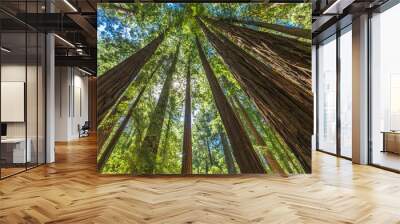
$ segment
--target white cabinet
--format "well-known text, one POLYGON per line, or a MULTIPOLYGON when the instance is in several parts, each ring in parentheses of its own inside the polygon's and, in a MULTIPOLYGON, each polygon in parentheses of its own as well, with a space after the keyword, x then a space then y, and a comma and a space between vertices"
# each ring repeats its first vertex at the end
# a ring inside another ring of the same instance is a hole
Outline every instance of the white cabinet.
POLYGON ((31 154, 32 143, 31 139, 27 139, 26 143, 25 142, 25 138, 9 138, 5 139, 2 139, 1 142, 2 145, 7 145, 7 147, 12 147, 12 162, 17 164, 20 163, 31 162, 32 160, 32 152, 31 154), (26 152, 25 149, 25 145, 27 142, 26 152))

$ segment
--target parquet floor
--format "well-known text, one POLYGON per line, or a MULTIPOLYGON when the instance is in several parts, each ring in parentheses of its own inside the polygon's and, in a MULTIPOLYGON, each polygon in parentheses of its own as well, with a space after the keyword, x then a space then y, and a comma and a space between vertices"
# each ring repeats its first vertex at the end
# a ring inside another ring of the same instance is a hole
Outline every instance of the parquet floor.
POLYGON ((368 166, 353 165, 348 161, 317 152, 313 153, 313 174, 286 178, 266 176, 262 177, 252 176, 212 178, 203 177, 179 178, 173 177, 151 178, 138 178, 118 176, 110 177, 97 175, 95 168, 96 151, 94 138, 86 138, 85 140, 57 145, 57 163, 40 167, 22 174, 0 181, 0 223, 166 223, 308 223, 368 223, 375 224, 400 223, 400 175, 368 166))
POLYGON ((17 167, 19 168, 13 168, 15 167, 9 168, 3 168, 5 167, 1 168, 1 173, 2 177, 6 177, 17 173, 20 172, 25 171, 25 167, 21 168, 17 167))

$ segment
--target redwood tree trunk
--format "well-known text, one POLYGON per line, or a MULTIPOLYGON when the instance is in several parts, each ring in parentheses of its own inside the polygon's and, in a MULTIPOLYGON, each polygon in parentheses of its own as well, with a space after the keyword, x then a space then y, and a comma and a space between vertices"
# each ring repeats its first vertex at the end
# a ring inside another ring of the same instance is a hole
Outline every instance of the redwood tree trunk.
POLYGON ((254 150, 250 140, 242 125, 239 120, 236 116, 232 108, 229 104, 218 82, 210 65, 209 64, 201 46, 199 39, 196 36, 196 42, 201 61, 208 81, 210 85, 213 96, 223 124, 225 128, 230 141, 232 146, 234 156, 238 165, 240 169, 241 173, 265 173, 264 168, 258 156, 254 150))
POLYGON ((223 19, 231 22, 238 23, 255 26, 260 27, 261 27, 279 32, 297 37, 303 37, 301 38, 311 39, 311 31, 312 30, 293 27, 289 27, 281 25, 263 22, 251 20, 241 20, 233 18, 228 18, 230 19, 223 19))
MULTIPOLYGON (((281 157, 287 158, 284 160, 289 164, 290 161, 290 165, 291 163, 293 167, 292 171, 298 171, 296 172, 301 173, 303 172, 300 166, 299 165, 298 161, 289 154, 288 148, 281 140, 277 135, 277 133, 269 127, 269 133, 271 136, 271 140, 274 140, 275 143, 277 143, 278 147, 285 149, 281 151, 283 152, 281 157)), ((290 167, 288 164, 287 166, 290 167)))
POLYGON ((174 74, 180 48, 178 44, 175 54, 171 57, 173 57, 170 68, 167 72, 167 76, 159 97, 157 104, 154 111, 151 116, 150 123, 148 128, 142 145, 138 152, 141 163, 138 170, 142 172, 147 174, 151 174, 154 172, 156 160, 157 153, 160 141, 161 133, 164 121, 164 119, 168 102, 174 74))
POLYGON ((211 167, 215 164, 214 163, 211 150, 208 138, 208 135, 207 137, 206 135, 205 140, 204 142, 207 148, 208 155, 210 163, 210 167, 211 167))
POLYGON ((187 71, 186 83, 185 104, 185 108, 184 129, 183 145, 182 154, 182 168, 181 173, 184 174, 192 174, 192 146, 191 125, 191 71, 190 73, 191 65, 191 60, 189 56, 187 71))
MULTIPOLYGON (((101 171, 106 163, 108 159, 111 155, 114 148, 133 114, 135 108, 142 96, 148 85, 145 83, 138 95, 130 106, 129 105, 128 111, 118 127, 118 128, 113 136, 110 136, 113 126, 108 127, 102 130, 98 135, 103 136, 98 140, 101 144, 98 143, 99 151, 99 155, 97 166, 99 171, 101 171), (103 144, 108 137, 112 137, 110 141, 107 145, 105 149, 103 149, 103 144)), ((146 81, 150 81, 159 68, 158 65, 151 73, 146 81)), ((159 66, 164 60, 164 58, 161 58, 158 64, 159 66)))
MULTIPOLYGON (((233 32, 235 37, 248 37, 246 38, 239 38, 240 42, 246 43, 245 46, 249 45, 251 49, 262 49, 258 52, 265 56, 259 60, 255 57, 252 57, 260 64, 264 64, 262 74, 266 78, 282 91, 285 91, 298 106, 302 107, 302 109, 312 113, 313 107, 313 97, 311 89, 311 74, 309 73, 305 76, 303 76, 299 73, 297 73, 286 66, 293 63, 292 61, 282 61, 282 56, 289 54, 291 52, 281 52, 278 54, 270 49, 267 44, 261 42, 257 42, 257 36, 252 36, 247 33, 238 32, 234 26, 225 23, 215 22, 220 27, 233 32), (268 71, 268 74, 264 73, 268 71)), ((234 46, 242 52, 251 55, 235 45, 227 38, 219 33, 219 38, 217 37, 222 43, 234 46)), ((278 41, 274 45, 282 45, 285 43, 278 41)), ((203 23, 201 24, 205 27, 203 23)))
MULTIPOLYGON (((123 96, 120 97, 112 108, 110 109, 111 111, 104 116, 99 126, 98 125, 97 136, 97 144, 99 149, 100 149, 104 146, 103 145, 111 133, 115 124, 119 122, 120 117, 117 115, 119 103, 120 104, 130 99, 127 96, 125 91, 123 96)), ((146 74, 140 74, 136 80, 127 88, 127 90, 132 87, 137 89, 139 85, 145 85, 150 81, 154 74, 163 63, 165 61, 165 57, 162 57, 157 63, 156 67, 155 67, 151 73, 150 77, 147 77, 146 74)))
POLYGON ((298 161, 297 158, 292 158, 289 154, 290 149, 287 146, 285 142, 284 144, 280 138, 278 138, 277 134, 274 129, 268 125, 271 125, 266 123, 268 122, 264 120, 257 116, 256 117, 256 123, 257 123, 261 124, 262 128, 262 132, 266 133, 266 137, 268 140, 272 145, 273 149, 277 152, 278 156, 284 165, 284 166, 289 173, 295 173, 296 170, 298 174, 302 172, 300 172, 299 163, 297 162, 295 165, 294 160, 298 161), (294 169, 289 165, 292 164, 294 168, 294 169))
POLYGON ((97 165, 99 171, 103 171, 102 170, 106 163, 119 139, 127 125, 129 121, 132 116, 134 109, 139 101, 145 90, 146 86, 140 91, 140 92, 136 99, 131 105, 128 110, 128 112, 123 119, 120 125, 113 136, 112 136, 110 141, 107 145, 105 149, 101 151, 100 156, 98 160, 97 165))
POLYGON ((256 144, 262 147, 263 148, 262 152, 264 157, 271 169, 274 173, 277 173, 283 176, 287 176, 285 172, 280 165, 275 157, 272 153, 272 151, 267 145, 263 138, 256 128, 254 124, 250 118, 247 112, 237 97, 234 94, 233 98, 234 102, 237 106, 244 119, 245 122, 251 133, 254 137, 256 141, 256 144))
POLYGON ((160 169, 161 167, 160 172, 162 172, 162 165, 164 165, 167 160, 168 155, 169 139, 171 132, 172 120, 172 112, 173 108, 170 107, 169 109, 167 125, 166 125, 164 141, 163 141, 161 150, 159 154, 159 157, 161 157, 161 160, 160 165, 161 163, 160 169))
POLYGON ((237 174, 237 171, 235 166, 234 161, 232 154, 231 148, 229 145, 226 135, 225 135, 222 130, 220 133, 221 143, 223 148, 224 154, 225 163, 226 163, 229 175, 230 174, 237 174))
POLYGON ((274 72, 271 67, 261 62, 223 36, 214 34, 198 19, 200 25, 208 40, 211 42, 243 89, 253 100, 264 116, 280 134, 302 164, 306 172, 311 172, 311 139, 313 128, 313 98, 300 90, 295 88, 295 85, 291 85, 274 72))
POLYGON ((160 34, 159 36, 143 48, 138 51, 128 58, 99 77, 97 81, 97 99, 98 123, 100 123, 103 118, 109 110, 117 101, 121 96, 125 90, 135 78, 141 69, 154 53, 164 38, 164 34, 160 34))
POLYGON ((270 66, 279 73, 276 74, 282 76, 304 89, 305 93, 311 95, 311 46, 309 45, 303 46, 285 37, 258 31, 243 27, 230 24, 226 22, 209 19, 205 19, 219 29, 229 34, 236 42, 241 44, 246 49, 251 52, 256 56, 261 58, 265 63, 270 65, 270 66), (298 46, 302 46, 300 51, 298 46))

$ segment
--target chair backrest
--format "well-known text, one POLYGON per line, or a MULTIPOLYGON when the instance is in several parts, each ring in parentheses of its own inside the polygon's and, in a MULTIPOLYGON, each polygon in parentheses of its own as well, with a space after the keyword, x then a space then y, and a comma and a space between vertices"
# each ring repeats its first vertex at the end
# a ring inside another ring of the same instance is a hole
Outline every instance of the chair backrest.
POLYGON ((89 129, 90 128, 90 124, 89 121, 85 121, 84 125, 81 127, 84 128, 89 129))

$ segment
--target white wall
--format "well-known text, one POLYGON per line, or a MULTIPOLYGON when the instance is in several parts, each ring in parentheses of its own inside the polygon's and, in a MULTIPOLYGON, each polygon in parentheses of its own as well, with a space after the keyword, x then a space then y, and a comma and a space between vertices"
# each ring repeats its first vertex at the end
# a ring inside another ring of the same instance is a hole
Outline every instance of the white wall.
POLYGON ((77 125, 78 127, 78 124, 82 126, 86 120, 87 122, 88 120, 88 78, 84 76, 81 75, 85 75, 77 70, 76 70, 75 71, 74 80, 73 84, 74 88, 73 96, 74 102, 73 101, 74 108, 71 108, 72 113, 71 128, 72 126, 71 135, 75 138, 79 136, 77 125), (75 73, 78 71, 78 75, 75 73))
POLYGON ((55 141, 68 141, 68 135, 69 129, 68 120, 69 114, 68 110, 69 106, 68 102, 69 98, 68 94, 68 90, 70 82, 70 76, 66 74, 68 74, 69 69, 66 67, 56 67, 55 70, 55 141))
MULTIPOLYGON (((44 116, 44 87, 42 66, 30 65, 25 66, 25 63, 4 63, 1 67, 1 82, 24 82, 26 85, 26 106, 21 107, 22 113, 26 113, 26 120, 21 122, 6 122, 7 126, 7 137, 12 138, 25 138, 26 135, 29 140, 32 152, 32 161, 35 162, 37 157, 40 163, 44 163, 44 151, 45 146, 44 137, 45 133, 44 128, 45 123, 44 116)), ((2 107, 1 110, 5 110, 12 113, 11 109, 12 108, 2 107)), ((1 97, 7 97, 6 95, 1 97)))
MULTIPOLYGON (((28 129, 32 128, 36 131, 36 121, 37 117, 36 112, 37 103, 36 94, 36 78, 31 77, 36 75, 36 66, 29 66, 25 67, 25 64, 3 64, 1 67, 1 82, 26 82, 25 77, 28 71, 28 75, 27 101, 27 111, 28 129), (35 113, 31 112, 34 111, 35 113)), ((8 137, 25 137, 25 122, 7 122, 7 133, 8 137)), ((7 108, 0 108, 3 110, 7 110, 7 108)), ((28 131, 28 138, 29 136, 29 129, 28 131)))
POLYGON ((88 121, 88 78, 81 72, 78 69, 70 67, 56 67, 55 98, 55 141, 67 141, 79 138, 78 125, 83 125, 85 121, 88 121))
MULTIPOLYGON (((26 68, 24 63, 24 65, 16 64, 3 64, 1 67, 1 81, 14 81, 25 82, 25 76, 26 72, 25 70, 26 68)), ((10 122, 12 123, 7 123, 7 137, 25 137, 25 123, 23 122, 10 122)), ((1 110, 6 110, 6 108, 1 108, 1 110)))

